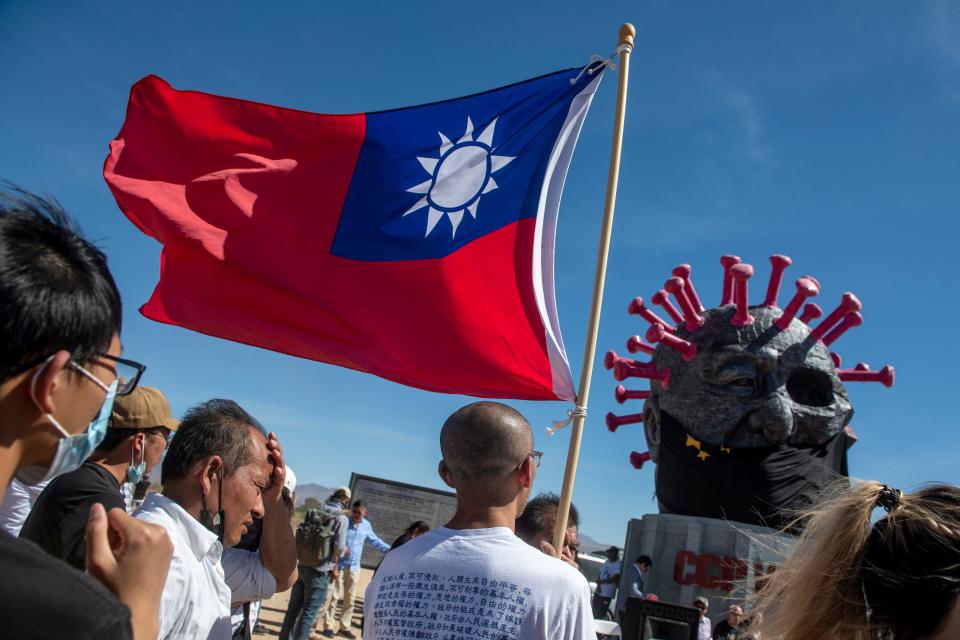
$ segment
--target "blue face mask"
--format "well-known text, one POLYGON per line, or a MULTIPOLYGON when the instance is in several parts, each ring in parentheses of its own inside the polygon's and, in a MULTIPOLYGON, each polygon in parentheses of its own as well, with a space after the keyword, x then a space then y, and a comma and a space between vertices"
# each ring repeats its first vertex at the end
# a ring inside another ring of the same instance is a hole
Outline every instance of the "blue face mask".
MULTIPOLYGON (((85 432, 72 435, 64 429, 52 415, 46 414, 48 421, 65 436, 60 439, 51 465, 45 469, 40 465, 32 465, 17 472, 15 477, 24 484, 32 485, 47 481, 76 469, 87 459, 105 437, 108 423, 112 410, 119 382, 117 379, 108 387, 78 364, 71 365, 82 375, 88 378, 106 392, 106 397, 98 413, 85 432)), ((32 383, 34 387, 43 367, 34 376, 32 383)))
MULTIPOLYGON (((131 462, 128 468, 127 475, 129 483, 138 484, 142 479, 146 470, 145 457, 145 453, 142 452, 142 459, 139 464, 135 464, 135 458, 134 447, 132 444, 131 449, 131 462)), ((146 441, 144 439, 144 447, 146 441)))

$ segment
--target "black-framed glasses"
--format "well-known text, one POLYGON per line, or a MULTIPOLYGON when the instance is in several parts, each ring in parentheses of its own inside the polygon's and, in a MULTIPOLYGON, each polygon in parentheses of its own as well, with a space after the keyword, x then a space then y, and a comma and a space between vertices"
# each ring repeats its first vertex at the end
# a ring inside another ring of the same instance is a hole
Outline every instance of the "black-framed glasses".
POLYGON ((544 453, 540 451, 534 450, 524 456, 523 460, 521 460, 517 467, 518 468, 524 464, 528 458, 533 458, 535 466, 539 468, 543 454, 544 453))
POLYGON ((135 361, 110 355, 102 352, 97 352, 96 357, 104 359, 114 363, 117 376, 118 384, 116 395, 121 396, 130 394, 137 386, 141 377, 146 370, 146 366, 135 361))
MULTIPOLYGON (((117 396, 129 395, 137 386, 141 377, 146 370, 146 366, 135 361, 110 355, 103 352, 96 352, 95 357, 102 358, 114 363, 118 381, 117 396)), ((38 365, 51 358, 52 354, 46 354, 27 361, 8 370, 7 375, 18 375, 38 365)), ((74 366, 82 368, 79 363, 71 361, 74 366)))

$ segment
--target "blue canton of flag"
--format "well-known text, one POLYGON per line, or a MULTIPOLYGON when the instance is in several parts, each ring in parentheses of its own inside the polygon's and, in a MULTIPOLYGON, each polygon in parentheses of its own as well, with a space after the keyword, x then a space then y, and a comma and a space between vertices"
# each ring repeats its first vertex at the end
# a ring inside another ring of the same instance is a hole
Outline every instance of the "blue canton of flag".
POLYGON ((476 95, 415 107, 366 114, 365 137, 330 252, 344 258, 368 261, 400 261, 443 258, 480 237, 522 219, 537 217, 545 193, 544 180, 568 141, 557 139, 567 132, 573 102, 579 98, 588 103, 600 79, 598 74, 580 73, 580 69, 569 69, 476 95))

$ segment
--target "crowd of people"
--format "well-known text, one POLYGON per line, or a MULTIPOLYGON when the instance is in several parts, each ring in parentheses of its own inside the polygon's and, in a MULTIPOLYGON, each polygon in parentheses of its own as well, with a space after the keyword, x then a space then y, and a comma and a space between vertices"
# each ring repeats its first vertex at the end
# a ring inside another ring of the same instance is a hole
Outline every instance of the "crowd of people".
MULTIPOLYGON (((519 412, 499 402, 474 402, 454 412, 441 427, 439 476, 456 494, 457 512, 443 527, 415 521, 391 546, 375 534, 364 503, 343 486, 293 530, 295 481, 278 438, 233 400, 212 399, 194 406, 178 421, 160 390, 139 384, 146 367, 121 353, 121 299, 104 254, 81 236, 55 201, 12 191, 0 203, 0 478, 5 494, 0 514, 1 624, 3 638, 250 638, 259 602, 287 589, 292 590, 280 637, 307 640, 315 627, 323 637, 352 637, 362 552, 367 545, 386 553, 364 596, 362 627, 367 640, 485 638, 595 639, 594 619, 607 615, 620 587, 620 615, 626 627, 630 600, 651 598, 643 583, 655 559, 643 554, 623 568, 617 547, 610 547, 594 593, 577 567, 580 515, 572 508, 562 549, 551 544, 560 499, 551 493, 530 499, 542 453, 536 450, 531 427, 519 412), (139 484, 159 464, 163 490, 149 494, 131 516, 129 486, 139 484)), ((763 638, 803 639, 960 638, 960 488, 937 484, 908 495, 879 483, 862 482, 837 488, 837 495, 804 517, 796 548, 752 602, 749 629, 741 605, 730 606, 724 619, 711 628, 707 599, 698 596, 700 639, 763 638)))

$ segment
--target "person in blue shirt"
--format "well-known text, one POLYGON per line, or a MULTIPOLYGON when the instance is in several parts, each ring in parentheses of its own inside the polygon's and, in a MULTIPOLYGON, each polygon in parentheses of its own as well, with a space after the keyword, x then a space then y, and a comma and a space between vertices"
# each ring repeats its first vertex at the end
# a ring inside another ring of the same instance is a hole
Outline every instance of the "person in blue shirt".
POLYGON ((342 589, 336 589, 343 594, 339 635, 349 638, 357 638, 351 629, 354 605, 359 577, 361 560, 364 544, 368 543, 376 549, 384 553, 390 550, 390 545, 379 538, 373 530, 371 524, 366 518, 367 510, 366 506, 362 500, 355 500, 352 505, 346 537, 346 553, 340 560, 340 571, 338 581, 342 581, 342 589))

